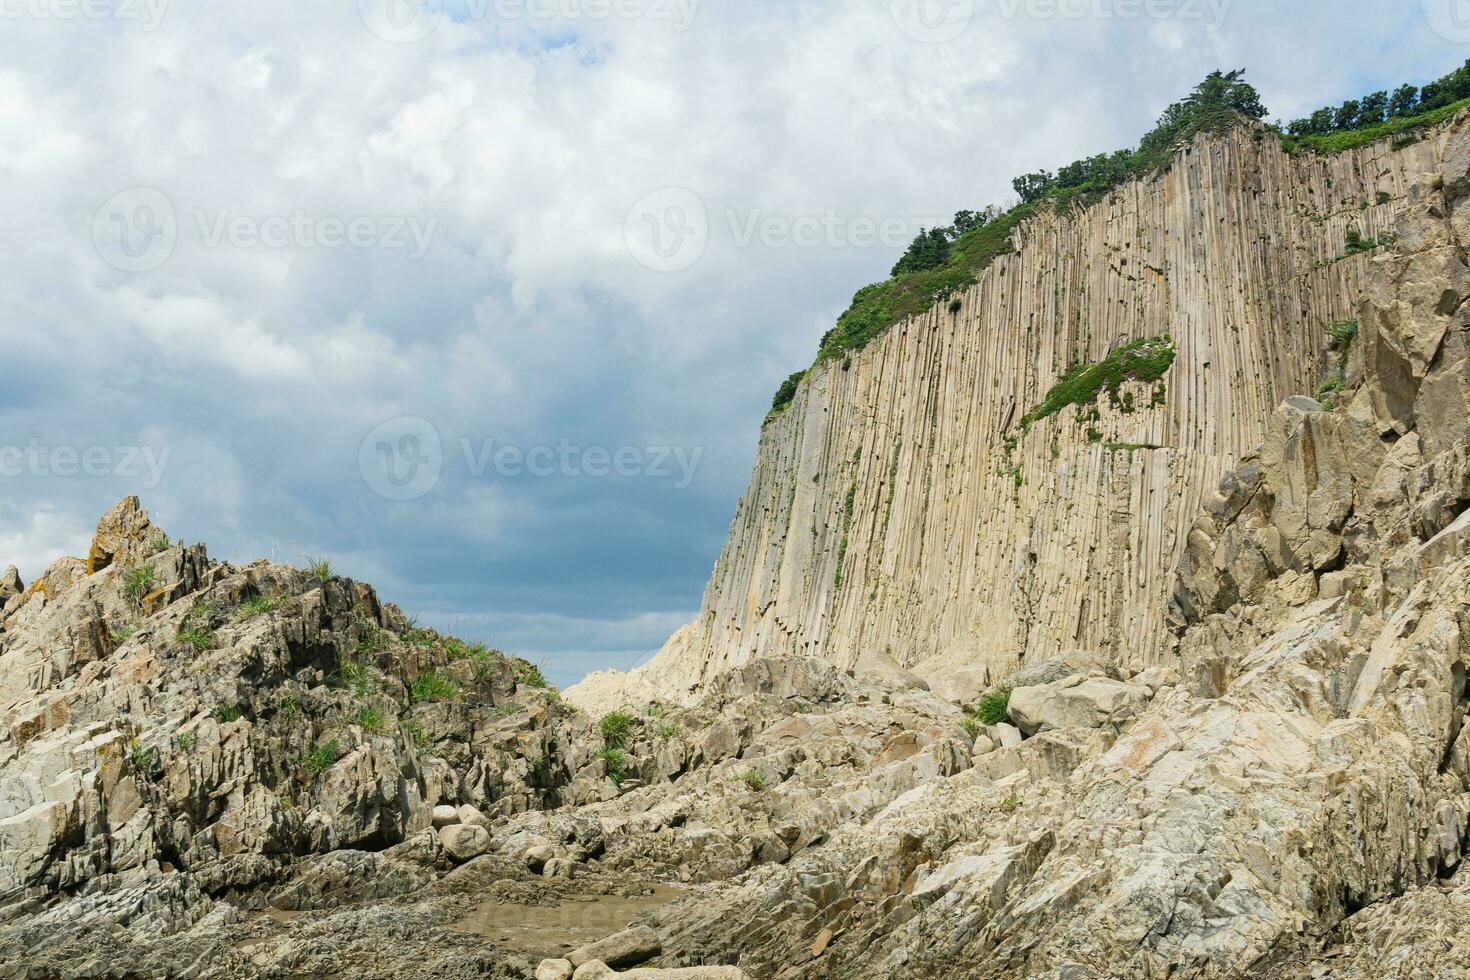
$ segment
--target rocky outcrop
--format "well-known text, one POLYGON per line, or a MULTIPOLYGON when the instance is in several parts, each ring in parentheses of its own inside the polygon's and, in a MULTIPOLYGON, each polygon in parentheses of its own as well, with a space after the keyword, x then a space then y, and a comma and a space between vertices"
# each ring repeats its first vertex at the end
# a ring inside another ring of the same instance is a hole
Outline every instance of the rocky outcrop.
MULTIPOLYGON (((705 592, 699 618, 672 637, 652 664, 632 675, 594 675, 567 695, 592 710, 674 696, 749 658, 803 655, 851 668, 864 654, 885 654, 950 694, 972 693, 1018 667, 1080 646, 1136 669, 1164 660, 1169 642, 1164 619, 1173 568, 1210 487, 1262 441, 1271 411, 1288 395, 1312 391, 1322 376, 1326 326, 1353 317, 1373 256, 1346 254, 1349 228, 1372 240, 1390 236, 1417 173, 1436 171, 1447 150, 1444 134, 1398 149, 1384 143, 1334 156, 1287 156, 1274 138, 1245 128, 1222 137, 1199 137, 1158 177, 1121 187, 1093 208, 1033 217, 1015 232, 1016 253, 1002 256, 963 294, 893 328, 861 352, 814 367, 790 407, 765 429, 755 470, 705 592), (1130 340, 1171 336, 1177 355, 1160 386, 1125 385, 1134 398, 1067 409, 1023 431, 1022 420, 1074 361, 1095 362, 1130 340)), ((1399 372, 1400 355, 1385 355, 1381 373, 1399 372)), ((1447 402, 1461 397, 1451 385, 1432 397, 1447 402)))

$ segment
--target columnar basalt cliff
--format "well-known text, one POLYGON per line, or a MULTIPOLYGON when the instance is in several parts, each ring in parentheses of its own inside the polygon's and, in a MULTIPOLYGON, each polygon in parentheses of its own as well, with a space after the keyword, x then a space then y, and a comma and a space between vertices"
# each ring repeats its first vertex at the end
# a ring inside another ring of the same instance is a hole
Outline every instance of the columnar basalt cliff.
POLYGON ((756 657, 807 655, 849 668, 868 655, 885 654, 953 693, 972 693, 1018 665, 1078 647, 1104 652, 1135 668, 1158 662, 1169 640, 1164 624, 1172 568, 1209 487, 1263 438, 1265 421, 1282 397, 1312 390, 1324 374, 1325 327, 1351 317, 1372 255, 1346 245, 1352 230, 1369 242, 1389 237, 1414 175, 1439 169, 1440 136, 1395 149, 1388 141, 1336 155, 1288 155, 1274 136, 1245 123, 1227 134, 1198 136, 1155 178, 1126 184, 1092 207, 1034 216, 1016 229, 1013 253, 1002 256, 964 293, 896 326, 848 359, 828 359, 809 372, 792 405, 766 426, 754 472, 704 596, 700 618, 677 633, 636 679, 598 674, 568 695, 591 703, 689 691, 713 674, 756 657), (1124 383, 1116 400, 1106 397, 1023 424, 1072 364, 1101 361, 1125 344, 1147 338, 1171 338, 1176 358, 1157 384, 1124 383))

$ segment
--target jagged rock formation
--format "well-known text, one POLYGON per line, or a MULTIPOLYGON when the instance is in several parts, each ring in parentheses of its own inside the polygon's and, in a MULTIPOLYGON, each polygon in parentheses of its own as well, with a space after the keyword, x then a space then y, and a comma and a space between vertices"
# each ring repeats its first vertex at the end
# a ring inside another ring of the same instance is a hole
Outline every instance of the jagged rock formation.
POLYGON ((1345 256, 1349 228, 1375 240, 1390 234, 1415 174, 1440 170, 1443 136, 1394 150, 1387 142, 1336 156, 1289 156, 1263 132, 1243 127, 1225 136, 1199 136, 1159 177, 1123 186, 1093 208, 1029 219, 1015 232, 1015 254, 1001 256, 959 300, 897 325, 847 361, 829 360, 810 371, 793 404, 764 431, 757 463, 695 621, 670 639, 655 661, 632 678, 597 674, 567 696, 590 707, 684 693, 715 673, 753 657, 813 655, 847 668, 869 653, 884 653, 952 693, 973 693, 1019 665, 1077 647, 1109 654, 1137 668, 1159 661, 1168 647, 1164 618, 1171 569, 1210 486, 1264 437, 1264 422, 1283 397, 1313 390, 1323 372, 1324 326, 1352 317, 1372 256, 1345 256), (1161 390, 1139 388, 1131 414, 1101 399, 1099 419, 1071 409, 1041 421, 1022 437, 1021 417, 1041 402, 1073 359, 1094 363, 1129 340, 1170 335, 1178 353, 1161 390))

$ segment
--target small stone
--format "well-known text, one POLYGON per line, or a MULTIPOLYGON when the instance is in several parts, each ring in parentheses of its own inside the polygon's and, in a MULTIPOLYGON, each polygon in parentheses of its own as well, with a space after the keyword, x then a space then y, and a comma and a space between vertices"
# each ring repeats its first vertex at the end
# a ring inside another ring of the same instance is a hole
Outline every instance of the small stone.
POLYGON ((432 813, 432 824, 435 829, 458 824, 463 822, 456 807, 450 804, 441 804, 434 807, 432 813))

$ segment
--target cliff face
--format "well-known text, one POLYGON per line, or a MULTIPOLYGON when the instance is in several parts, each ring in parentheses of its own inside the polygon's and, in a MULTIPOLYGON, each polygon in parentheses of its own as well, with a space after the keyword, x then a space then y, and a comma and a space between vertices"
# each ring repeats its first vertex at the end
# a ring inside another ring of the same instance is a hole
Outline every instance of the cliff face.
MULTIPOLYGON (((1439 137, 1394 150, 1387 142, 1334 156, 1289 156, 1266 134, 1243 128, 1185 146, 1165 173, 1118 189, 1090 209, 1036 216, 1017 229, 1014 254, 1002 256, 959 298, 900 324, 848 360, 829 360, 810 372, 789 409, 765 428, 754 472, 704 596, 700 618, 673 636, 639 679, 668 690, 691 689, 713 673, 758 657, 808 655, 850 668, 866 655, 885 654, 953 694, 984 685, 1022 663, 1081 646, 1137 668, 1157 662, 1170 638, 1164 624, 1172 570, 1203 499, 1243 453, 1261 442, 1271 410, 1287 395, 1312 391, 1325 373, 1326 325, 1351 318, 1372 254, 1347 255, 1350 229, 1371 241, 1389 235, 1414 175, 1439 169, 1439 137), (1168 335, 1178 354, 1159 386, 1123 385, 1121 396, 1135 395, 1131 413, 1104 396, 1085 408, 1067 408, 1024 431, 1021 422, 1074 362, 1097 362, 1130 341, 1168 335)), ((604 678, 590 681, 582 690, 625 687, 604 678)))

